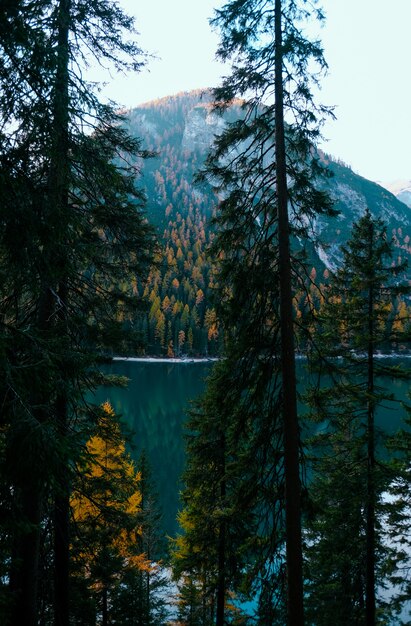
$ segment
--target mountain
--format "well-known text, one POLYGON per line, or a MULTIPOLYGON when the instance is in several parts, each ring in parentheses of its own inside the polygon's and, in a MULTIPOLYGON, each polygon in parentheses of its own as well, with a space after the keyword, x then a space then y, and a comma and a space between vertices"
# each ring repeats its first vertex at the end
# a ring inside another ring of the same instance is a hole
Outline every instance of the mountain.
POLYGON ((385 185, 387 189, 393 193, 397 198, 411 208, 411 180, 406 181, 402 180, 397 180, 399 181, 394 181, 385 185))
MULTIPOLYGON (((157 227, 162 245, 160 265, 151 271, 147 287, 135 284, 135 291, 148 300, 150 308, 143 330, 150 354, 217 354, 221 347, 221 340, 210 296, 216 278, 206 249, 214 237, 209 221, 218 202, 216 195, 209 188, 193 186, 193 177, 201 166, 215 134, 222 132, 225 121, 212 111, 209 96, 193 90, 137 106, 127 113, 129 132, 143 139, 143 145, 157 155, 143 164, 141 183, 145 188, 148 202, 147 209, 150 221, 157 227)), ((323 183, 327 188, 340 212, 337 218, 318 218, 313 228, 322 243, 317 245, 312 259, 316 272, 336 268, 340 259, 340 246, 349 238, 352 224, 368 207, 373 215, 379 215, 388 223, 398 254, 393 263, 399 262, 410 255, 411 214, 407 206, 386 189, 354 173, 349 167, 327 155, 322 154, 321 158, 333 175, 323 183)), ((240 106, 235 103, 228 113, 226 119, 236 119, 240 114, 240 106)))
POLYGON ((393 237, 395 247, 398 248, 399 255, 408 257, 411 253, 411 248, 409 244, 411 233, 411 213, 406 205, 397 197, 387 189, 356 174, 347 166, 331 157, 324 156, 324 161, 333 175, 325 185, 334 201, 334 205, 340 212, 338 218, 318 220, 315 231, 325 246, 319 246, 317 252, 326 265, 334 269, 340 260, 339 248, 349 238, 352 225, 364 211, 368 207, 373 215, 381 217, 388 225, 388 235, 393 237))

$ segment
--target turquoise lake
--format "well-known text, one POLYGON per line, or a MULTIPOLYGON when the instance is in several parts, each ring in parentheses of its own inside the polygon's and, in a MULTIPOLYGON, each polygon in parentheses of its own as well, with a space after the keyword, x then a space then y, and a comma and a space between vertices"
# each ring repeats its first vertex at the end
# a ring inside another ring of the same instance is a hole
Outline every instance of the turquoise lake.
POLYGON ((133 447, 130 451, 133 458, 137 461, 144 449, 150 461, 154 481, 163 515, 163 524, 167 534, 174 535, 177 529, 176 515, 179 508, 179 493, 181 485, 181 476, 184 466, 184 442, 183 427, 191 401, 200 395, 205 385, 205 379, 211 370, 212 363, 184 363, 116 361, 105 369, 106 372, 126 376, 129 380, 128 388, 104 388, 97 391, 95 401, 99 403, 109 400, 116 413, 120 415, 133 434, 133 447))
MULTIPOLYGON (((191 401, 200 395, 204 388, 206 378, 212 367, 212 362, 144 362, 128 361, 116 361, 105 369, 109 372, 126 376, 129 380, 128 388, 100 388, 95 395, 95 402, 100 403, 109 400, 117 414, 121 415, 124 421, 133 434, 133 447, 130 451, 136 461, 144 448, 151 463, 153 477, 163 515, 163 525, 167 535, 174 535, 177 530, 176 514, 179 508, 179 493, 181 486, 181 475, 184 468, 184 424, 191 401)), ((378 425, 387 431, 394 432, 403 425, 404 410, 396 403, 387 402, 379 411, 377 418, 378 425)), ((386 380, 383 385, 388 387, 398 400, 406 401, 410 382, 386 380)), ((302 388, 307 377, 303 364, 299 363, 297 375, 302 388)), ((411 367, 411 359, 407 359, 403 361, 405 367, 411 367)))

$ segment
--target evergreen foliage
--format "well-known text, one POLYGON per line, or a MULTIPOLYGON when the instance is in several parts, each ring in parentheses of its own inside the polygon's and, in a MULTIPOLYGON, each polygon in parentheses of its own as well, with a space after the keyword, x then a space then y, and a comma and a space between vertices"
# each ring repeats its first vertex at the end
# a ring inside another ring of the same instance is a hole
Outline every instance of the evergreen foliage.
MULTIPOLYGON (((319 127, 326 108, 314 105, 310 85, 317 80, 308 71, 314 64, 321 71, 325 66, 320 45, 304 38, 301 25, 310 14, 305 4, 291 1, 273 3, 266 0, 226 2, 212 22, 220 31, 221 39, 218 55, 222 60, 233 60, 232 71, 214 93, 219 111, 225 111, 235 98, 243 97, 243 118, 229 124, 218 138, 207 160, 200 180, 209 182, 222 197, 214 223, 218 226, 212 250, 219 261, 217 280, 217 316, 221 321, 227 342, 226 356, 231 385, 224 378, 220 393, 234 393, 228 424, 226 411, 214 407, 223 427, 244 436, 244 447, 259 464, 256 481, 254 462, 245 475, 237 474, 235 490, 255 493, 254 513, 259 521, 248 537, 249 543, 260 534, 255 529, 264 529, 264 540, 254 547, 257 566, 250 574, 250 587, 263 589, 260 623, 269 616, 272 624, 278 605, 287 605, 287 624, 303 624, 302 599, 299 428, 296 411, 296 394, 292 298, 305 274, 303 260, 290 256, 290 236, 309 237, 311 221, 317 214, 332 214, 331 201, 314 184, 323 169, 313 151, 313 143, 319 136, 319 127), (284 576, 285 549, 288 575, 283 581, 288 600, 284 604, 278 580, 284 576)), ((232 438, 221 451, 227 468, 235 450, 232 438)), ((223 624, 224 613, 217 618, 217 624, 223 624)), ((194 491, 189 496, 195 502, 194 491)))
POLYGON ((325 624, 338 615, 339 623, 384 623, 384 599, 376 603, 378 591, 383 589, 389 570, 389 559, 396 559, 381 535, 382 495, 390 477, 385 461, 387 456, 386 443, 375 425, 375 413, 385 400, 396 400, 391 392, 378 384, 379 377, 406 378, 406 372, 377 359, 377 353, 386 343, 391 304, 399 293, 409 291, 401 279, 405 267, 391 265, 392 244, 387 237, 385 224, 379 219, 373 219, 368 209, 353 227, 352 236, 343 251, 343 265, 331 276, 325 304, 321 311, 321 331, 316 338, 319 357, 317 362, 318 386, 312 389, 311 401, 315 407, 317 422, 323 422, 321 432, 315 439, 319 456, 313 464, 314 475, 311 489, 315 512, 308 534, 307 556, 308 608, 310 624, 325 624), (324 382, 323 375, 328 376, 328 382, 324 382))
POLYGON ((162 626, 168 622, 171 590, 166 566, 163 560, 165 548, 160 526, 161 513, 157 504, 156 497, 151 477, 151 470, 144 452, 138 461, 139 471, 139 491, 141 498, 140 509, 138 517, 139 531, 135 548, 143 552, 148 567, 127 568, 124 572, 123 584, 116 586, 112 600, 112 611, 116 618, 117 622, 125 626, 162 626))
POLYGON ((267 536, 263 511, 265 505, 256 487, 264 482, 267 490, 276 488, 277 470, 273 468, 271 477, 262 474, 266 467, 260 455, 261 434, 266 432, 261 423, 254 423, 247 415, 247 408, 262 401, 259 394, 251 392, 242 400, 237 381, 238 372, 233 372, 226 360, 215 366, 208 382, 206 394, 196 408, 192 410, 188 424, 187 448, 188 458, 184 479, 185 488, 182 495, 184 507, 179 517, 182 534, 175 540, 173 548, 173 572, 182 585, 179 607, 187 611, 188 606, 202 598, 208 607, 210 623, 220 623, 223 618, 232 620, 240 612, 239 601, 245 598, 252 598, 257 591, 255 578, 264 575, 265 563, 272 549, 271 537, 267 536), (239 423, 240 413, 244 419, 239 423))
POLYGON ((396 552, 393 566, 389 572, 389 578, 390 606, 392 611, 396 613, 397 623, 403 626, 409 621, 410 611, 409 603, 410 593, 410 566, 411 544, 410 540, 409 523, 411 513, 409 497, 410 491, 410 460, 411 456, 410 439, 410 420, 411 408, 408 403, 406 408, 407 414, 403 428, 388 441, 388 447, 393 456, 390 466, 392 471, 392 476, 384 497, 384 514, 383 518, 384 530, 384 539, 392 548, 396 552))
POLYGON ((129 288, 124 291, 115 287, 121 276, 130 285, 136 274, 142 275, 149 261, 152 236, 142 212, 143 195, 135 186, 136 166, 128 165, 127 154, 133 153, 138 162, 145 156, 138 141, 128 137, 112 107, 100 103, 92 86, 83 80, 82 70, 91 52, 97 61, 111 62, 119 69, 138 69, 142 61, 139 47, 121 36, 132 29, 132 22, 115 3, 99 0, 83 2, 68 0, 20 1, 6 6, 1 18, 0 45, 2 64, 0 98, 3 137, 1 155, 2 224, 0 246, 2 262, 1 307, 2 426, 5 445, 5 476, 10 492, 10 515, 21 522, 13 526, 9 571, 10 624, 36 625, 38 613, 37 595, 40 561, 40 532, 52 492, 54 503, 55 621, 59 624, 68 624, 68 537, 70 470, 77 456, 77 432, 85 388, 94 385, 91 367, 97 363, 100 355, 132 344, 134 352, 137 340, 131 328, 124 334, 124 312, 136 303, 129 288), (120 167, 113 162, 121 154, 120 167))
MULTIPOLYGON (((375 426, 375 414, 383 402, 396 400, 378 381, 381 376, 407 378, 407 373, 376 359, 377 350, 404 345, 411 331, 407 287, 401 282, 410 239, 398 226, 389 242, 386 225, 367 211, 354 227, 337 271, 325 270, 317 287, 318 267, 312 267, 317 219, 336 215, 326 191, 326 156, 316 152, 323 117, 333 111, 314 102, 313 91, 326 67, 320 43, 305 38, 306 20, 324 17, 315 0, 228 0, 211 22, 220 31, 219 59, 233 62, 231 74, 193 112, 205 118, 222 114, 221 132, 205 162, 202 141, 184 136, 184 117, 200 95, 167 99, 153 105, 162 133, 146 134, 146 148, 125 130, 132 120, 98 99, 98 87, 87 82, 83 73, 91 60, 121 70, 140 70, 145 55, 131 39, 134 23, 113 0, 16 0, 2 2, 0 20, 0 612, 4 626, 95 625, 165 626, 169 622, 171 589, 159 528, 160 516, 145 456, 136 469, 128 454, 118 418, 108 403, 95 408, 86 398, 105 379, 98 367, 113 354, 224 355, 210 376, 206 392, 189 414, 180 535, 171 543, 177 623, 189 626, 272 626, 384 624, 399 614, 410 593, 409 491, 410 487, 410 433, 404 429, 391 444, 396 460, 386 463, 386 442, 375 426), (306 398, 319 431, 311 443, 309 498, 303 484, 302 423, 297 414, 295 349, 315 355, 312 371, 319 381, 306 398), (163 244, 158 248, 144 212, 146 202, 163 244), (301 531, 302 507, 304 511, 305 569, 303 590, 301 531), (148 182, 145 193, 135 184, 143 169, 148 182), (394 598, 387 602, 380 592, 390 585, 394 598), (199 167, 196 191, 190 185, 199 167)), ((153 104, 137 110, 150 127, 153 104)))

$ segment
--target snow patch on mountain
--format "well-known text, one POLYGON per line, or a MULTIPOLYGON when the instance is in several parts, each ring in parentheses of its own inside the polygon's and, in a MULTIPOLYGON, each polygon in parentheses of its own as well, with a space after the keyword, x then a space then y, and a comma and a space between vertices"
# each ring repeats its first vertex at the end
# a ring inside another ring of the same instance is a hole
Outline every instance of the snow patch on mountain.
POLYGON ((403 191, 410 191, 411 193, 411 180, 397 180, 381 185, 384 187, 388 190, 395 195, 397 195, 403 191))
POLYGON ((397 196, 398 199, 405 204, 410 208, 411 208, 411 187, 409 190, 407 189, 400 192, 397 196))

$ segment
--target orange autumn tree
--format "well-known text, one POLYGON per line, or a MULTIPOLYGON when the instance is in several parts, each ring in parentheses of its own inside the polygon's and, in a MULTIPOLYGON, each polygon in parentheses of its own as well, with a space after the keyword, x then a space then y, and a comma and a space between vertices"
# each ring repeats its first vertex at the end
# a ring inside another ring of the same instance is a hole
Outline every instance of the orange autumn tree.
POLYGON ((96 432, 86 443, 83 457, 77 468, 77 477, 71 499, 73 525, 72 542, 72 587, 77 596, 76 606, 82 615, 99 616, 103 626, 108 623, 109 616, 114 609, 111 599, 116 587, 123 584, 125 577, 132 571, 140 572, 150 570, 152 566, 141 549, 141 502, 140 475, 126 450, 118 419, 110 404, 106 402, 101 406, 96 432))

